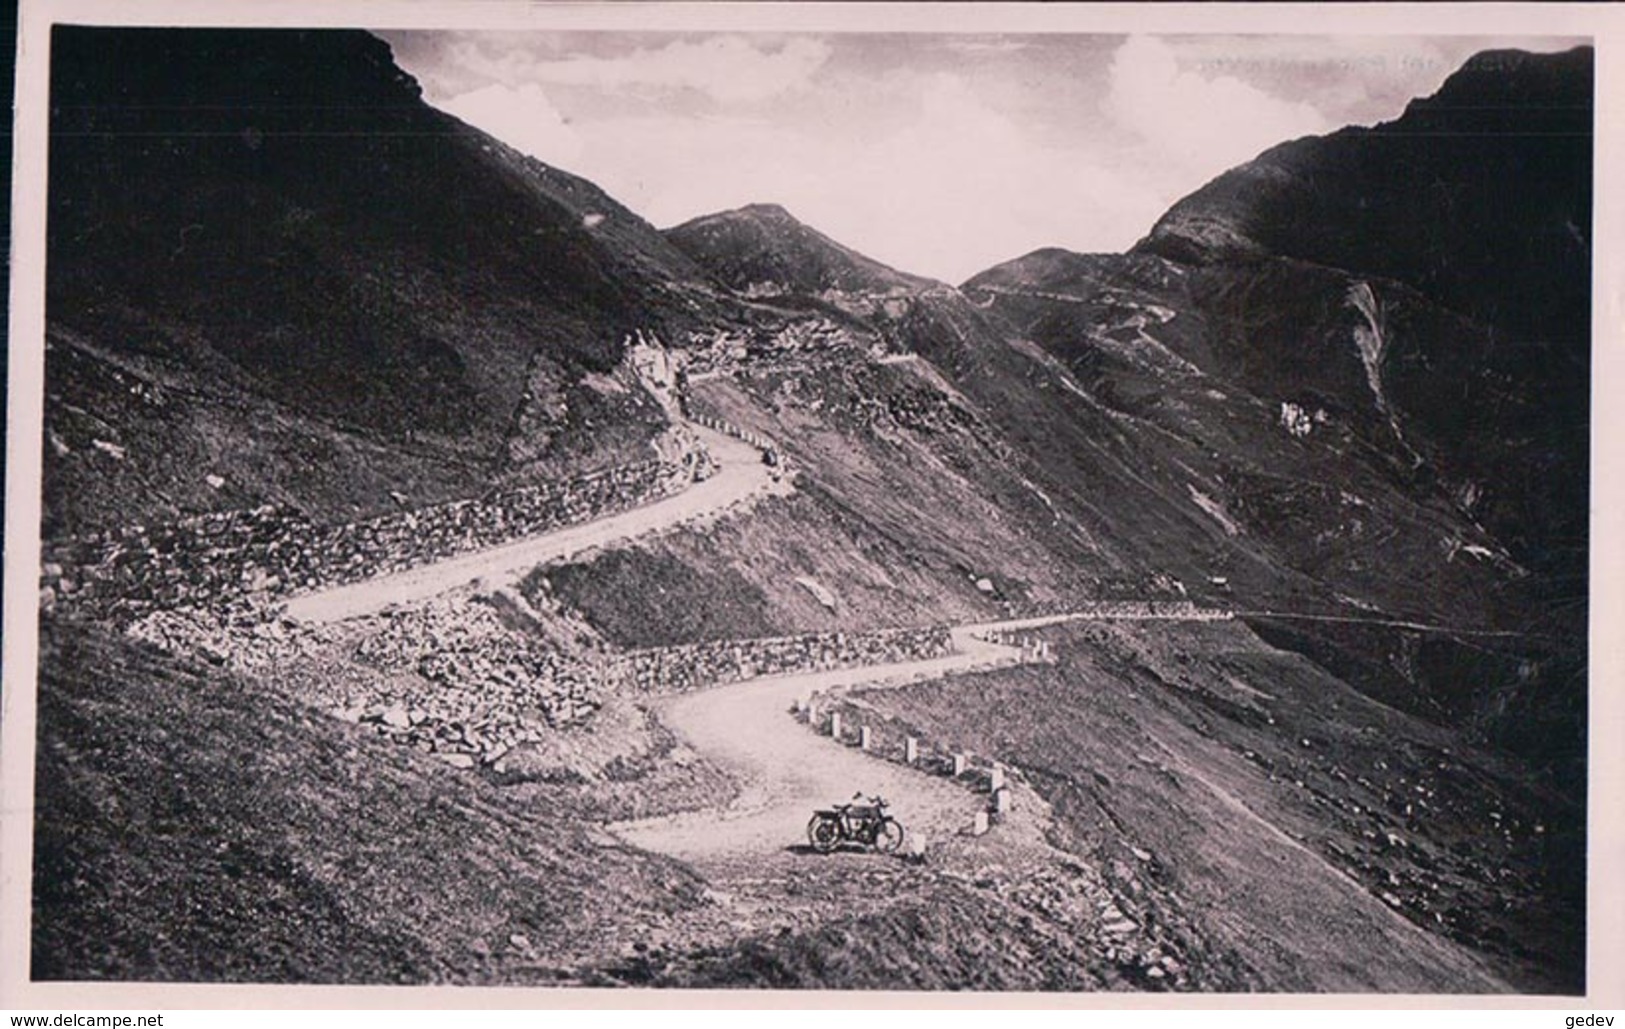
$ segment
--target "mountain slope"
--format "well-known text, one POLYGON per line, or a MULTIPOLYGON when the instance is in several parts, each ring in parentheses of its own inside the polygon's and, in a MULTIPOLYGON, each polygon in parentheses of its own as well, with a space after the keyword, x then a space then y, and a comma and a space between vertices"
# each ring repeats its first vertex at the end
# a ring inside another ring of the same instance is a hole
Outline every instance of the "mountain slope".
POLYGON ((358 729, 207 666, 154 653, 92 628, 47 626, 40 688, 32 975, 39 979, 265 982, 547 982, 534 971, 542 952, 556 965, 595 957, 623 915, 664 916, 701 903, 695 876, 669 862, 591 843, 580 820, 556 809, 547 813, 473 774, 453 772, 434 758, 391 746, 358 729), (598 902, 608 892, 622 899, 619 915, 598 902))
POLYGON ((1415 622, 1523 634, 1488 646, 1479 637, 1422 640, 1394 630, 1259 622, 1261 630, 1412 711, 1419 700, 1542 762, 1555 762, 1576 785, 1583 781, 1589 430, 1589 245, 1572 226, 1589 224, 1590 52, 1553 55, 1483 54, 1393 124, 1284 143, 1177 203, 1130 255, 1083 255, 1043 250, 982 273, 964 287, 985 318, 1061 360, 1094 400, 1198 441, 1224 468, 1203 490, 1245 536, 1268 539, 1282 563, 1316 580, 1341 603, 1415 622))
POLYGON ((53 40, 48 389, 101 402, 53 411, 47 476, 49 527, 87 529, 132 512, 154 517, 222 505, 223 497, 203 484, 199 463, 238 487, 225 503, 274 498, 333 514, 385 503, 392 488, 416 500, 475 489, 481 481, 533 461, 552 471, 601 460, 647 438, 664 423, 652 404, 582 385, 587 376, 615 370, 627 335, 639 328, 671 336, 690 326, 711 292, 706 275, 647 224, 589 183, 535 162, 422 103, 416 83, 392 65, 387 45, 361 32, 57 28, 53 40), (338 465, 334 481, 303 481, 301 464, 338 465), (272 445, 249 430, 267 427, 280 438, 272 445), (105 504, 63 506, 95 493, 105 504), (221 404, 241 409, 237 419, 217 416, 221 404), (98 421, 101 404, 123 409, 98 421), (136 418, 141 431, 113 435, 136 418))
POLYGON ((1284 143, 1220 177, 1175 204, 1134 249, 1196 264, 1250 256, 1281 256, 1328 265, 1356 274, 1400 281, 1470 317, 1565 347, 1584 345, 1589 321, 1593 51, 1586 46, 1556 55, 1493 50, 1473 57, 1430 97, 1416 100, 1393 122, 1284 143), (1482 246, 1487 235, 1499 245, 1482 246))
MULTIPOLYGON (((1535 568, 1572 577, 1584 571, 1588 474, 1593 53, 1589 47, 1558 54, 1491 51, 1473 58, 1431 97, 1415 100, 1395 122, 1286 143, 1221 176, 1175 205, 1134 249, 1195 267, 1201 306, 1218 325, 1210 343, 1227 369, 1272 392, 1248 372, 1285 366, 1311 377, 1318 363, 1301 360, 1302 315, 1293 313, 1293 335, 1254 332, 1258 318, 1273 305, 1302 306, 1305 285, 1345 339, 1366 324, 1369 389, 1408 435, 1431 445, 1430 464, 1472 513, 1535 568), (1302 264, 1339 269, 1348 282, 1315 287, 1319 272, 1302 264)), ((1362 399, 1359 376, 1339 386, 1312 379, 1305 386, 1336 392, 1345 403, 1362 399)))

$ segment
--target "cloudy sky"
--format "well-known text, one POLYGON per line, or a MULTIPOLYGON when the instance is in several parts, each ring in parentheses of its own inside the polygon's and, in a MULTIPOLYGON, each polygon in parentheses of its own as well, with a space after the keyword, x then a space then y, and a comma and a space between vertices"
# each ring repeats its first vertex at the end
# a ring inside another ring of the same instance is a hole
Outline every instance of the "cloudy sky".
POLYGON ((428 101, 550 164, 589 178, 659 227, 754 202, 776 202, 824 233, 896 267, 956 283, 985 268, 1045 245, 1084 251, 1119 251, 1133 244, 1171 203, 1224 170, 1283 140, 1396 117, 1410 97, 1429 94, 1472 53, 1496 46, 1558 51, 1581 39, 1081 35, 649 34, 616 32, 399 32, 385 32, 399 63, 421 81, 428 101))

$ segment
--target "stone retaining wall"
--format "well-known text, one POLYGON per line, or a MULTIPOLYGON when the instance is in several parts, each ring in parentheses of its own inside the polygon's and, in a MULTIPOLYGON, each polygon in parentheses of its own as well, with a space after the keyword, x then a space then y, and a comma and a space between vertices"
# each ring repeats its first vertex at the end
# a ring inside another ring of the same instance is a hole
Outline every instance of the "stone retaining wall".
POLYGON ((1018 613, 1020 617, 1035 617, 1053 615, 1075 615, 1090 619, 1157 620, 1183 620, 1202 621, 1225 620, 1235 617, 1228 609, 1201 606, 1190 600, 1068 600, 1022 605, 1018 613))
POLYGON ((946 626, 858 632, 824 632, 782 637, 719 641, 634 652, 616 660, 607 671, 606 679, 621 689, 639 693, 681 693, 765 675, 801 673, 938 658, 953 652, 952 638, 946 626))
POLYGON ((270 506, 209 514, 157 527, 131 526, 118 532, 45 543, 42 573, 42 605, 83 607, 124 621, 155 609, 217 606, 244 602, 253 597, 269 600, 303 590, 345 584, 513 541, 669 496, 690 484, 703 464, 697 447, 681 463, 653 460, 622 466, 562 482, 538 484, 337 526, 316 526, 294 509, 270 506))

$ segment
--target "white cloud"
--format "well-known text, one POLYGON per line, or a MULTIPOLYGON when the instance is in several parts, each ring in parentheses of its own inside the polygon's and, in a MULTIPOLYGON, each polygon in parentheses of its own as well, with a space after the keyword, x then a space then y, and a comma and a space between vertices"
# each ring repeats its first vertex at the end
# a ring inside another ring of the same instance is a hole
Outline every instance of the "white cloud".
MULTIPOLYGON (((1070 92, 1056 92, 1055 74, 1071 75, 1035 49, 1033 71, 968 59, 961 66, 918 60, 906 45, 885 56, 831 60, 841 38, 729 36, 633 40, 457 40, 438 51, 443 66, 461 76, 462 90, 440 106, 539 158, 587 177, 658 226, 753 202, 779 202, 819 230, 897 268, 954 281, 1040 246, 1115 252, 1133 244, 1171 204, 1213 176, 1290 137, 1333 130, 1346 117, 1343 104, 1374 103, 1373 93, 1393 91, 1375 71, 1378 54, 1391 70, 1403 58, 1435 75, 1450 59, 1418 61, 1429 52, 1425 43, 1138 36, 1116 45, 1105 68, 1093 64, 1100 46, 1079 54, 1070 92), (483 87, 498 72, 503 84, 483 87)), ((1026 41, 971 37, 937 42, 941 47, 1019 44, 1026 41)))
POLYGON ((1192 171, 1208 177, 1250 159, 1269 146, 1299 136, 1329 132, 1337 127, 1312 104, 1282 99, 1228 74, 1209 76, 1182 69, 1175 49, 1156 37, 1135 36, 1125 41, 1115 54, 1109 72, 1109 88, 1103 107, 1119 124, 1143 138, 1158 151, 1192 171))
POLYGON ((547 163, 571 170, 583 155, 584 143, 580 136, 566 121, 539 86, 531 83, 516 87, 494 84, 437 103, 440 109, 547 163))
POLYGON ((618 57, 580 56, 533 62, 525 72, 536 81, 596 87, 608 90, 651 90, 696 89, 722 103, 752 103, 767 100, 805 85, 830 57, 830 45, 816 38, 796 37, 775 49, 760 48, 749 39, 735 35, 714 37, 695 42, 677 40, 657 49, 641 49, 618 57))
POLYGON ((1160 180, 1076 146, 1040 146, 1019 123, 984 102, 973 87, 957 74, 890 75, 875 102, 910 106, 914 113, 896 131, 859 137, 828 121, 799 124, 747 117, 637 117, 600 121, 580 129, 587 144, 580 172, 658 225, 671 225, 694 216, 757 201, 781 203, 812 227, 870 256, 908 271, 956 283, 996 263, 1047 245, 1119 251, 1136 241, 1188 184, 1160 180))

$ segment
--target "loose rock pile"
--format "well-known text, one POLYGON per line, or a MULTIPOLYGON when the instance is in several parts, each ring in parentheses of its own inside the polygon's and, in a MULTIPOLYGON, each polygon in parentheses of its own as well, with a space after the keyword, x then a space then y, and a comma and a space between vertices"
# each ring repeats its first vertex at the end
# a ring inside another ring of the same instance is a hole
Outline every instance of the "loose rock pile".
POLYGON ((687 345, 683 350, 686 375, 691 379, 764 369, 780 365, 794 366, 797 362, 819 357, 848 357, 865 354, 870 342, 830 319, 823 317, 802 317, 748 332, 729 330, 690 333, 687 345))
POLYGON ((1018 877, 992 876, 994 886, 1011 904, 1031 912, 1074 938, 1092 939, 1091 950, 1120 977, 1136 989, 1188 989, 1192 985, 1179 943, 1159 927, 1150 929, 1140 903, 1123 895, 1131 888, 1141 894, 1140 876, 1119 860, 1109 862, 1110 881, 1082 863, 1064 860, 1056 866, 1018 877), (1123 910, 1125 905, 1133 912, 1132 916, 1123 910))
POLYGON ((260 615, 190 609, 155 611, 132 622, 125 631, 129 637, 177 654, 192 655, 255 676, 286 668, 290 661, 311 657, 332 640, 332 630, 260 615))
POLYGON ((405 611, 384 613, 357 645, 353 656, 360 662, 393 674, 402 687, 392 695, 348 697, 338 711, 350 720, 374 722, 398 730, 421 729, 410 735, 453 742, 449 749, 491 759, 518 743, 535 741, 537 734, 586 721, 601 705, 598 686, 602 677, 592 665, 540 647, 531 637, 504 624, 492 606, 479 600, 464 602, 442 599, 405 611), (408 716, 409 726, 394 725, 402 714, 408 716))
POLYGON ((477 599, 442 598, 411 610, 387 612, 359 625, 325 626, 191 610, 159 610, 136 620, 126 629, 127 635, 177 653, 195 655, 243 673, 278 682, 343 719, 374 726, 380 734, 464 765, 493 762, 515 746, 541 740, 546 733, 585 721, 600 708, 600 673, 592 666, 537 647, 528 636, 503 624, 492 606, 477 599), (376 674, 338 675, 341 643, 358 664, 376 674))

